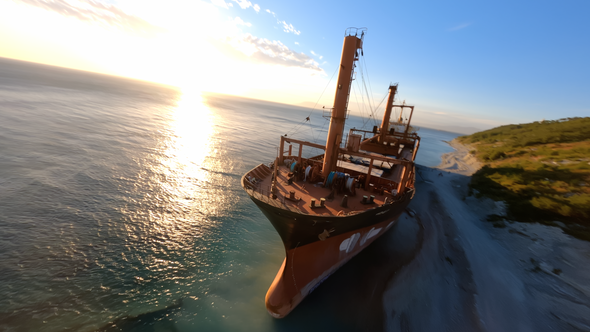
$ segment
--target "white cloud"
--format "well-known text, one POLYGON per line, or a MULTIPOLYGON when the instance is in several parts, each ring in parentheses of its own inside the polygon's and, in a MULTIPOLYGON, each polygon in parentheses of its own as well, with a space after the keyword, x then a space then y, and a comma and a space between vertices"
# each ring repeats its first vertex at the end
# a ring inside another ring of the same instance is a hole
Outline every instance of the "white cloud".
POLYGON ((260 6, 257 4, 251 4, 253 3, 247 0, 232 0, 232 1, 237 3, 242 9, 246 9, 252 7, 257 12, 261 11, 260 10, 260 6))
POLYGON ((111 28, 115 28, 135 33, 144 34, 153 34, 166 31, 163 28, 156 26, 137 16, 131 15, 125 12, 120 8, 114 5, 92 0, 80 0, 76 1, 58 0, 14 0, 15 2, 57 13, 63 16, 68 17, 75 18, 82 21, 96 24, 111 28))
POLYGON ((252 24, 248 22, 244 22, 240 17, 236 17, 233 21, 238 25, 244 25, 250 27, 252 26, 252 24))
POLYGON ((471 25, 473 23, 464 23, 462 24, 461 24, 457 26, 453 27, 447 30, 450 31, 455 31, 463 29, 471 25))
POLYGON ((233 4, 229 3, 227 3, 223 0, 211 0, 211 3, 215 5, 216 6, 221 7, 227 9, 233 6, 233 4))
POLYGON ((246 9, 252 6, 252 3, 250 1, 244 0, 231 0, 237 3, 242 9, 246 9))
POLYGON ((260 10, 260 6, 257 4, 251 4, 253 3, 247 0, 231 0, 236 3, 241 7, 239 8, 246 9, 251 7, 257 12, 261 11, 260 10))
POLYGON ((317 57, 321 60, 323 59, 323 56, 320 55, 316 53, 312 50, 311 51, 310 50, 311 54, 317 57))
POLYGON ((266 9, 266 12, 273 15, 273 17, 276 17, 276 13, 273 12, 268 9, 266 9))
POLYGON ((288 33, 291 32, 295 34, 296 35, 300 35, 300 31, 296 30, 292 24, 288 24, 284 21, 278 21, 278 23, 283 25, 283 31, 288 33))
POLYGON ((300 45, 299 42, 293 42, 297 45, 300 45))
POLYGON ((257 63, 273 64, 288 67, 299 67, 322 73, 324 72, 313 58, 303 53, 298 53, 290 49, 280 41, 270 40, 253 36, 250 34, 245 34, 235 38, 227 38, 223 44, 216 45, 223 51, 233 53, 235 57, 240 55, 242 59, 257 63))

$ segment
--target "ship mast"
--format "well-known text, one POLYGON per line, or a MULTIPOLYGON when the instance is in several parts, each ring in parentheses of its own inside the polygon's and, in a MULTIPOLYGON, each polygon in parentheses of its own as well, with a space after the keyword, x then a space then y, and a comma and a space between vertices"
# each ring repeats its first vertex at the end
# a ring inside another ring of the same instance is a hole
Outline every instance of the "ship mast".
POLYGON ((352 76, 354 72, 354 63, 358 58, 357 50, 362 48, 362 41, 366 30, 362 29, 348 28, 344 41, 334 102, 328 134, 322 170, 322 175, 325 176, 336 169, 339 147, 341 143, 342 139, 351 85, 353 79, 352 76), (356 36, 361 32, 360 38, 356 36))
POLYGON ((397 84, 393 84, 395 85, 390 85, 389 90, 389 94, 385 112, 384 111, 383 119, 381 124, 380 133, 380 142, 382 145, 384 141, 385 142, 388 130, 389 130, 389 123, 392 110, 393 106, 393 102, 397 91, 397 84))

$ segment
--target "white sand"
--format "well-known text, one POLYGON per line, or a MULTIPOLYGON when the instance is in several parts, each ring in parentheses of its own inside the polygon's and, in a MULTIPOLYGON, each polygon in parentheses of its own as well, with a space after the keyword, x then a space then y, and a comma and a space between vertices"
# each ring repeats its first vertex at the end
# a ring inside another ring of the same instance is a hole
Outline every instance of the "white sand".
POLYGON ((450 153, 444 154, 442 157, 442 163, 437 168, 445 170, 453 173, 470 176, 478 170, 483 165, 469 152, 475 149, 468 145, 464 145, 460 143, 456 139, 447 143, 456 150, 450 153))
MULTIPOLYGON (((457 150, 443 156, 443 163, 437 168, 419 167, 416 186, 417 193, 409 208, 416 212, 414 217, 404 216, 400 222, 411 222, 423 225, 422 246, 417 249, 414 259, 399 269, 389 281, 383 296, 383 308, 385 312, 385 330, 390 331, 590 331, 590 243, 576 239, 563 233, 560 228, 534 224, 511 223, 505 228, 493 228, 490 222, 485 221, 487 214, 503 214, 503 206, 490 200, 467 197, 469 176, 481 166, 469 153, 469 148, 454 141, 449 144, 457 150), (554 269, 561 269, 560 275, 553 273, 554 269)), ((390 241, 401 236, 403 227, 384 235, 390 241)))

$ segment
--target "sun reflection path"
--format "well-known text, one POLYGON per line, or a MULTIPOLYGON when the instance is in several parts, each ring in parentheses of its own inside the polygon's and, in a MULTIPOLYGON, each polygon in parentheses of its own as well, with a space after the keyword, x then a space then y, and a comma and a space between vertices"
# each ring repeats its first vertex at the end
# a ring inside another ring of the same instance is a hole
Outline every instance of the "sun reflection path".
MULTIPOLYGON (((190 284, 195 277, 189 270, 196 262, 194 258, 199 256, 198 239, 215 231, 207 219, 211 212, 206 210, 208 206, 216 206, 211 201, 211 183, 215 183, 215 172, 209 171, 216 168, 211 163, 211 154, 215 152, 215 115, 203 102, 200 93, 185 93, 179 97, 177 106, 165 110, 164 121, 158 135, 159 144, 153 152, 146 156, 145 165, 138 179, 137 188, 140 199, 134 207, 126 211, 131 221, 127 226, 130 250, 136 253, 143 266, 150 273, 140 276, 144 279, 172 280, 185 279, 184 285, 190 284)), ((205 259, 199 259, 200 264, 207 264, 205 259)))
POLYGON ((166 147, 164 154, 167 158, 162 161, 168 172, 167 176, 171 181, 163 184, 172 195, 178 198, 177 202, 178 206, 185 206, 189 199, 204 188, 198 184, 208 182, 210 174, 204 164, 211 153, 214 145, 213 138, 215 134, 214 125, 214 116, 210 110, 204 103, 200 93, 183 92, 177 106, 173 111, 171 124, 172 136, 166 147))
POLYGON ((179 299, 194 296, 199 297, 207 293, 212 281, 232 273, 232 264, 226 265, 228 250, 236 250, 233 239, 238 238, 234 224, 235 205, 240 204, 239 189, 239 154, 226 145, 240 140, 239 136, 232 141, 228 136, 239 120, 225 117, 223 111, 208 104, 207 99, 200 94, 185 91, 179 98, 175 106, 159 110, 161 117, 154 133, 155 145, 147 148, 138 160, 140 171, 135 180, 128 204, 123 211, 126 245, 125 262, 118 271, 121 275, 121 280, 130 280, 130 273, 134 283, 123 287, 126 300, 132 302, 134 310, 151 311, 153 307, 163 303, 170 304, 179 299))

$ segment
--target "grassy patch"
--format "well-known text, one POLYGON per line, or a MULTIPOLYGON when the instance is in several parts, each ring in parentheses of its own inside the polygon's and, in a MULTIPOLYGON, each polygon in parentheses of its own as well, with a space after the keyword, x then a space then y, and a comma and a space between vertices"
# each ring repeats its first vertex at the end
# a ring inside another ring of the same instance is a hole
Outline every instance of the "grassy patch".
MULTIPOLYGON (((495 200, 504 200, 508 206, 508 215, 510 219, 521 221, 537 221, 548 224, 555 220, 559 220, 569 225, 577 224, 582 226, 565 229, 567 233, 582 239, 590 240, 590 118, 574 118, 528 124, 504 126, 467 136, 460 137, 459 141, 470 144, 476 148, 475 155, 486 165, 473 175, 470 187, 479 193, 495 200)), ((494 227, 502 227, 503 221, 495 220, 494 227)))

